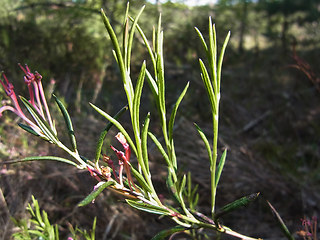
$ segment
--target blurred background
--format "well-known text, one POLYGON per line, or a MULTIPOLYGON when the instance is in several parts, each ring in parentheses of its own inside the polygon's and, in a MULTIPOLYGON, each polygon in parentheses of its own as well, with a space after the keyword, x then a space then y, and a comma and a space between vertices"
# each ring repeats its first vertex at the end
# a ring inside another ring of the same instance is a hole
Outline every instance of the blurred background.
MULTIPOLYGON (((217 28, 218 43, 220 47, 229 30, 232 36, 225 55, 222 76, 222 93, 220 123, 219 149, 228 148, 227 161, 218 190, 217 203, 220 207, 240 197, 256 192, 261 192, 261 198, 249 207, 226 216, 222 221, 233 229, 247 235, 269 239, 279 239, 283 236, 263 200, 270 200, 294 234, 302 229, 301 219, 319 215, 320 187, 320 70, 320 0, 272 0, 160 1, 130 0, 130 15, 135 16, 142 6, 147 5, 139 22, 148 38, 152 40, 152 27, 157 24, 159 13, 162 13, 168 108, 173 104, 188 81, 191 85, 180 109, 175 132, 178 161, 182 171, 191 171, 194 183, 199 185, 199 210, 204 213, 210 213, 210 176, 205 150, 192 122, 197 122, 208 135, 212 135, 209 105, 199 72, 198 57, 204 58, 202 47, 195 31, 195 25, 207 37, 208 16, 212 16, 217 28)), ((16 63, 27 63, 31 70, 40 72, 43 77, 43 83, 48 93, 55 92, 64 102, 71 114, 81 154, 92 159, 95 152, 95 145, 106 123, 87 103, 92 102, 113 116, 126 102, 117 66, 113 58, 111 43, 100 17, 100 8, 104 9, 119 37, 127 1, 110 0, 0 0, 0 68, 14 85, 19 95, 28 94, 23 82, 23 73, 16 63)), ((94 204, 84 208, 76 208, 77 203, 90 193, 96 182, 89 174, 59 163, 29 163, 13 165, 1 165, 0 179, 1 219, 0 239, 9 239, 12 232, 17 231, 9 217, 19 219, 27 217, 25 209, 33 194, 38 199, 41 207, 47 211, 52 223, 58 223, 63 237, 67 237, 69 224, 90 230, 95 215, 97 218, 97 239, 149 239, 160 230, 175 225, 170 221, 133 210, 124 204, 123 200, 107 191, 100 195, 94 204)), ((4 161, 37 155, 54 155, 67 157, 59 149, 28 134, 18 127, 19 118, 7 111, 0 119, 0 160, 4 161)), ((150 144, 151 167, 155 184, 166 201, 172 201, 166 190, 165 181, 166 171, 163 160, 155 147, 150 144)), ((140 37, 136 34, 132 63, 133 74, 138 71, 143 60, 150 61, 140 37)), ((142 114, 156 109, 147 86, 143 94, 142 114)), ((64 123, 53 101, 50 102, 60 137, 64 140, 64 123)), ((155 113, 150 127, 157 136, 161 135, 155 113)), ((111 154, 108 145, 114 141, 115 129, 108 136, 105 151, 111 154)), ((0 100, 3 105, 9 101, 4 90, 0 88, 0 100)), ((128 116, 123 116, 122 123, 129 128, 128 116)))

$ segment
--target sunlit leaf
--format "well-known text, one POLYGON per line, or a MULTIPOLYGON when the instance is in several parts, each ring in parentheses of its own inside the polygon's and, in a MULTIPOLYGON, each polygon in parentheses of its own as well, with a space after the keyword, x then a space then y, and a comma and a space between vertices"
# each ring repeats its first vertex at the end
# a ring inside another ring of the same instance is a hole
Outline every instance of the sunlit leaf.
POLYGON ((80 207, 84 206, 90 203, 106 188, 110 186, 115 184, 115 182, 113 181, 109 181, 101 184, 100 182, 98 186, 95 187, 95 188, 86 198, 81 201, 78 205, 80 207))
POLYGON ((164 215, 170 215, 170 211, 162 207, 149 204, 144 203, 140 201, 137 201, 126 199, 126 201, 130 206, 139 210, 155 214, 164 215))
POLYGON ((205 50, 206 53, 208 50, 208 48, 203 36, 199 29, 196 27, 195 28, 195 29, 198 35, 201 40, 203 46, 205 50))
POLYGON ((176 102, 174 106, 170 117, 168 129, 169 135, 169 141, 171 141, 173 136, 173 128, 176 115, 178 108, 182 100, 186 93, 189 86, 189 81, 186 86, 180 95, 176 102))
POLYGON ((213 18, 209 17, 209 43, 208 52, 209 68, 211 72, 212 79, 211 80, 212 82, 216 93, 218 92, 217 87, 217 74, 216 70, 217 66, 216 61, 217 63, 217 51, 216 32, 215 27, 212 23, 212 19, 213 18))
POLYGON ((186 184, 186 175, 182 175, 184 176, 182 177, 180 185, 178 191, 179 191, 179 195, 182 196, 182 193, 185 188, 186 184))
MULTIPOLYGON (((107 134, 110 129, 114 124, 111 122, 109 122, 105 128, 101 133, 96 147, 95 164, 99 160, 101 153, 101 152, 103 145, 104 140, 107 134)), ((113 118, 116 120, 118 120, 121 115, 127 110, 128 110, 128 106, 126 104, 113 118)))
POLYGON ((164 158, 167 164, 172 167, 172 165, 171 161, 170 161, 168 156, 161 144, 154 135, 150 132, 148 132, 149 137, 151 138, 156 145, 158 149, 164 158))
POLYGON ((133 123, 137 132, 140 132, 139 127, 140 123, 139 122, 139 113, 141 96, 144 83, 146 66, 145 60, 142 65, 138 79, 136 85, 134 94, 133 105, 133 123))
POLYGON ((95 240, 95 233, 96 227, 97 217, 94 218, 92 229, 91 232, 91 240, 95 240))
POLYGON ((208 140, 201 128, 195 123, 193 124, 195 125, 197 130, 205 145, 208 155, 209 159, 211 164, 213 164, 212 151, 208 140))
POLYGON ((117 61, 120 68, 121 76, 122 74, 122 79, 126 79, 125 72, 126 72, 125 67, 121 53, 121 52, 118 40, 116 35, 109 21, 102 8, 101 10, 101 13, 103 21, 108 32, 114 47, 114 49, 117 61))
POLYGON ((145 7, 144 5, 140 10, 135 19, 131 28, 131 29, 128 41, 127 50, 127 57, 126 55, 127 63, 127 69, 131 69, 130 68, 129 64, 130 66, 131 56, 131 50, 132 46, 133 38, 135 31, 136 27, 137 29, 137 24, 140 17, 145 7))
POLYGON ((137 151, 135 146, 132 140, 129 135, 123 127, 116 119, 112 117, 108 114, 102 110, 91 103, 89 103, 95 110, 109 121, 123 134, 128 142, 131 148, 137 156, 137 151))
POLYGON ((179 196, 177 188, 178 188, 177 183, 178 183, 177 179, 174 179, 174 176, 176 176, 172 167, 168 167, 168 175, 167 180, 166 182, 168 187, 171 191, 173 195, 178 202, 182 201, 181 200, 179 196))
POLYGON ((155 99, 159 98, 158 97, 158 87, 156 82, 153 78, 149 71, 147 70, 146 69, 146 74, 149 85, 151 90, 153 94, 155 99))
POLYGON ((230 38, 231 32, 229 31, 226 37, 221 50, 219 59, 218 63, 217 72, 218 91, 220 92, 221 73, 223 60, 225 51, 230 38))
MULTIPOLYGON (((145 46, 146 46, 150 57, 153 64, 154 69, 156 69, 156 62, 154 54, 150 45, 143 31, 139 25, 137 23, 137 28, 144 42, 145 46)), ((135 19, 131 18, 130 17, 131 21, 135 21, 133 20, 135 19)))
POLYGON ((142 156, 143 158, 145 167, 148 173, 149 173, 149 165, 148 154, 147 139, 149 126, 150 120, 150 113, 148 113, 145 119, 143 126, 141 137, 142 156))
POLYGON ((209 99, 211 105, 215 113, 217 111, 216 106, 217 101, 216 98, 217 94, 216 90, 212 84, 209 74, 202 60, 200 59, 199 58, 200 67, 202 72, 201 77, 205 86, 209 99))
POLYGON ((142 174, 139 173, 136 169, 132 167, 131 170, 131 171, 133 175, 136 179, 141 187, 148 192, 150 192, 151 194, 152 190, 147 183, 144 178, 142 174))
POLYGON ((225 162, 227 153, 227 149, 225 149, 220 159, 218 166, 216 170, 215 181, 216 186, 218 186, 218 185, 222 171, 224 167, 225 162))
POLYGON ((32 157, 28 157, 21 159, 9 161, 5 161, 2 163, 9 164, 20 163, 24 162, 35 161, 56 161, 66 163, 72 165, 76 167, 78 167, 78 165, 74 162, 70 160, 64 158, 53 156, 36 156, 32 157))

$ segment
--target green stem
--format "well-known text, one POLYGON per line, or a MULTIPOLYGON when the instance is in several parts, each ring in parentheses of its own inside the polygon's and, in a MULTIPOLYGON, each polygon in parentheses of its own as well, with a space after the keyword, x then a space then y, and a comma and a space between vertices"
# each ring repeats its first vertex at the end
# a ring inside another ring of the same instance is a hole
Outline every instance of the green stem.
POLYGON ((216 105, 215 107, 216 111, 213 111, 213 134, 214 132, 213 139, 212 160, 210 168, 211 174, 211 198, 212 206, 211 211, 213 217, 215 209, 215 204, 216 192, 217 188, 215 178, 216 180, 216 170, 217 154, 218 134, 218 116, 219 100, 217 99, 216 105))
POLYGON ((74 158, 81 164, 81 168, 85 168, 87 165, 87 163, 82 160, 78 152, 77 153, 77 149, 75 152, 72 151, 68 148, 62 143, 59 141, 56 145, 65 151, 74 158))

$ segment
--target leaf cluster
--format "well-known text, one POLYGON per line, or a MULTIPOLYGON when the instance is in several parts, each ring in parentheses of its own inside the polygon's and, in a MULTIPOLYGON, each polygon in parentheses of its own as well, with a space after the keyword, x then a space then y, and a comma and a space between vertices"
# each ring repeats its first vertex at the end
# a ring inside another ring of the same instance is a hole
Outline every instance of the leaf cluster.
MULTIPOLYGON (((28 219, 23 219, 19 221, 13 218, 11 219, 14 223, 20 230, 12 235, 13 239, 18 240, 33 240, 37 239, 50 240, 59 240, 59 226, 56 224, 52 225, 49 221, 47 211, 41 210, 38 202, 33 195, 32 198, 32 203, 27 205, 27 210, 32 218, 28 219)), ((69 225, 70 236, 73 239, 96 240, 95 239, 96 217, 93 223, 92 229, 89 233, 85 230, 82 230, 77 227, 75 228, 71 225, 69 225)))

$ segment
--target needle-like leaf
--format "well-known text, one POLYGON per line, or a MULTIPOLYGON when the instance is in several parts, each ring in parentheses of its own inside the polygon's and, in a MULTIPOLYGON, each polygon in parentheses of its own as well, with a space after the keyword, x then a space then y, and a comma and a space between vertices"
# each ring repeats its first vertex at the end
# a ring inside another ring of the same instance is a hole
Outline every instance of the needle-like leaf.
POLYGON ((119 122, 108 114, 102 110, 91 103, 89 103, 95 110, 109 121, 117 127, 120 132, 124 135, 134 153, 137 155, 137 151, 135 146, 132 140, 127 132, 119 122))
POLYGON ((57 145, 59 141, 56 135, 50 127, 49 125, 42 117, 38 112, 32 105, 28 100, 21 96, 19 97, 37 124, 37 126, 41 129, 42 133, 53 143, 57 145))
POLYGON ((216 173, 215 178, 216 176, 215 183, 217 187, 220 179, 220 178, 225 162, 227 153, 227 149, 225 149, 220 159, 218 166, 216 170, 216 173))
POLYGON ((186 93, 189 86, 189 81, 186 86, 180 95, 176 102, 174 106, 170 117, 168 129, 169 135, 169 141, 172 142, 173 135, 173 131, 174 123, 177 111, 180 104, 182 100, 186 93))
POLYGON ((130 206, 139 210, 140 210, 151 213, 155 214, 164 215, 170 215, 170 212, 166 209, 162 207, 149 204, 144 203, 140 201, 137 201, 126 199, 126 201, 130 206))
MULTIPOLYGON (((111 123, 110 121, 105 128, 101 133, 97 144, 96 150, 95 161, 96 164, 99 159, 101 154, 101 150, 102 150, 104 140, 108 132, 113 125, 112 121, 111 123)), ((127 110, 128 110, 128 106, 126 104, 113 118, 116 120, 118 120, 121 115, 127 110)))
POLYGON ((32 157, 28 157, 21 159, 8 161, 4 161, 1 163, 8 164, 12 164, 25 162, 34 161, 56 161, 66 163, 72 165, 76 167, 78 167, 78 165, 74 162, 70 160, 64 158, 53 156, 36 156, 32 157))
POLYGON ((54 98, 63 116, 66 124, 67 130, 68 128, 68 133, 73 150, 75 152, 77 151, 77 147, 76 140, 75 136, 71 119, 69 114, 67 110, 61 101, 53 94, 53 98, 54 98))
POLYGON ((115 184, 115 182, 113 181, 110 181, 106 182, 102 182, 98 183, 99 185, 95 187, 95 188, 86 198, 81 201, 78 205, 80 207, 84 206, 90 203, 94 200, 95 200, 98 195, 106 188, 110 186, 115 184))
POLYGON ((177 227, 174 227, 170 229, 163 230, 156 234, 152 239, 153 240, 163 240, 172 235, 175 233, 182 232, 188 230, 184 227, 180 226, 175 226, 177 227))

